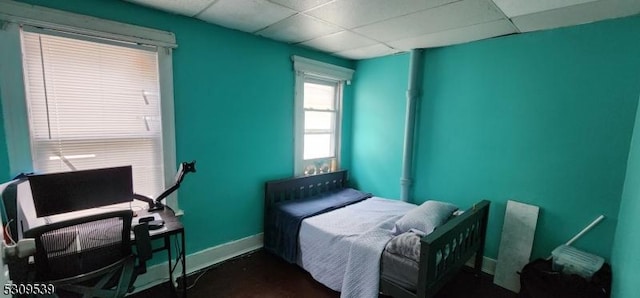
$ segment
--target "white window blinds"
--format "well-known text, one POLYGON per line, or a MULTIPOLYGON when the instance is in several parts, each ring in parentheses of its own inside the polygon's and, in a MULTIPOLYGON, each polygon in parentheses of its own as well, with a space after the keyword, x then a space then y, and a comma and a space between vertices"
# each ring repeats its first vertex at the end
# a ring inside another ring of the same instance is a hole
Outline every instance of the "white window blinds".
POLYGON ((133 168, 134 192, 154 197, 164 189, 161 115, 157 49, 107 40, 99 40, 57 33, 53 35, 34 30, 22 31, 23 59, 33 165, 36 172, 44 173, 129 165, 133 168))

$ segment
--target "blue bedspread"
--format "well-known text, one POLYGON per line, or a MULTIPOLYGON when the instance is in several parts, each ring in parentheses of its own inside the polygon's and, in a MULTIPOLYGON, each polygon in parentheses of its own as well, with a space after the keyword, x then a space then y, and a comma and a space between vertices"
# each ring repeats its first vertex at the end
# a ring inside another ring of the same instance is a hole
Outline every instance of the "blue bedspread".
POLYGON ((349 188, 339 190, 301 200, 283 202, 273 205, 271 209, 266 212, 267 219, 266 223, 264 245, 266 249, 278 255, 290 263, 296 263, 298 250, 298 234, 301 223, 305 218, 327 212, 365 199, 371 197, 371 194, 361 192, 357 190, 349 188))

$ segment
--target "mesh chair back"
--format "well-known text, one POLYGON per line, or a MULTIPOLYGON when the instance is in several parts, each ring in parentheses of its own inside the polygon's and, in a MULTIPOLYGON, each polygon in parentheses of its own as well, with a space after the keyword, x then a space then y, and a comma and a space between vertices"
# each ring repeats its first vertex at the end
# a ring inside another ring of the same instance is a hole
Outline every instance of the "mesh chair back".
POLYGON ((36 248, 35 263, 38 280, 55 280, 78 276, 106 267, 132 255, 130 237, 132 212, 129 210, 112 212, 53 224, 34 229, 28 233, 36 240, 36 248))

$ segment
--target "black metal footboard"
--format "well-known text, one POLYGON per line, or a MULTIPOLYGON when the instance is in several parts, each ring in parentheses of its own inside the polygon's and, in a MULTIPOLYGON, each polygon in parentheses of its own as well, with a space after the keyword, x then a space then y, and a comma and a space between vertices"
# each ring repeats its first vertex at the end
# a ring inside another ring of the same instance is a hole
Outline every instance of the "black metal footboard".
POLYGON ((481 270, 486 233, 486 229, 490 202, 485 200, 477 203, 463 214, 450 220, 430 234, 421 239, 421 250, 417 290, 415 293, 407 290, 392 282, 382 278, 380 286, 383 293, 397 297, 418 297, 422 298, 433 297, 461 268, 475 254, 474 266, 479 274, 481 270))

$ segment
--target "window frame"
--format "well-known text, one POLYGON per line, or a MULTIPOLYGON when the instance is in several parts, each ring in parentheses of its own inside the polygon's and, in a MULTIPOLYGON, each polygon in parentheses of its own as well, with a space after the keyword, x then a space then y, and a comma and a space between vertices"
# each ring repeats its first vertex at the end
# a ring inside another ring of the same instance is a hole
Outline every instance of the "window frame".
POLYGON ((337 164, 335 169, 339 168, 341 160, 341 149, 344 83, 349 84, 353 76, 354 70, 298 56, 292 56, 295 75, 294 131, 294 175, 299 176, 304 174, 304 167, 311 162, 334 158, 337 164), (307 82, 324 84, 322 83, 336 84, 335 105, 335 109, 336 113, 334 123, 335 123, 334 134, 334 157, 321 158, 305 160, 304 155, 305 120, 304 95, 304 84, 307 82))
MULTIPOLYGON (((22 48, 20 32, 20 26, 31 26, 95 38, 138 43, 157 47, 158 70, 161 100, 160 104, 162 121, 162 144, 164 167, 164 186, 173 185, 177 168, 176 161, 175 128, 172 50, 177 47, 174 33, 153 29, 47 8, 9 1, 3 4, 3 12, 0 12, 0 52, 6 54, 0 56, 0 88, 10 175, 33 172, 28 115, 22 58, 22 48)), ((184 214, 178 204, 178 194, 175 192, 166 199, 166 204, 179 215, 184 214)))

